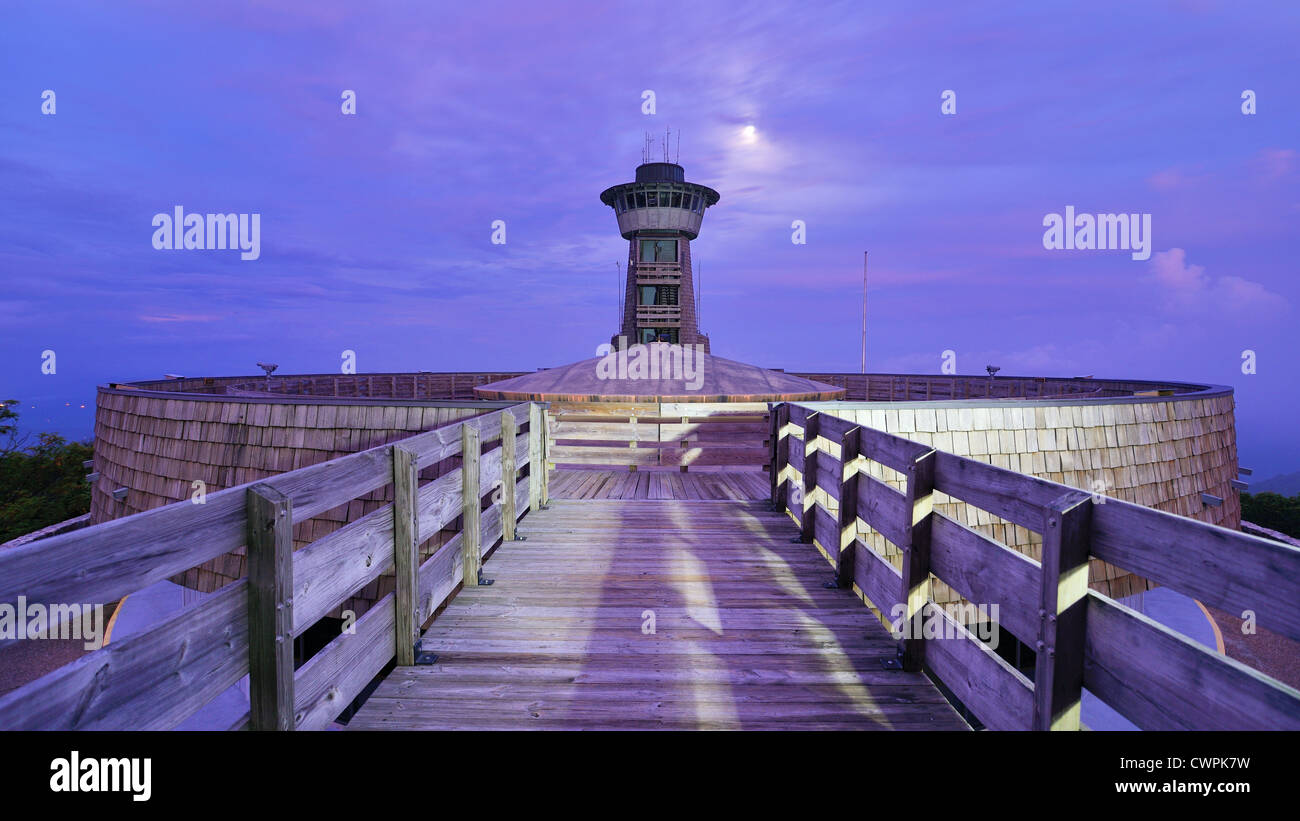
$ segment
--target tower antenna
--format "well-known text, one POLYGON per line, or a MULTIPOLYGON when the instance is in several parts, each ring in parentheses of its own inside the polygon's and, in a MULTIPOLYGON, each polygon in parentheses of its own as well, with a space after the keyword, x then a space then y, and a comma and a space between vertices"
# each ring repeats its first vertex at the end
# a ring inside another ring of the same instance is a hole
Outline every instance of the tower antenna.
POLYGON ((680 156, 680 129, 677 136, 676 150, 676 154, 674 160, 675 163, 679 164, 680 156))
POLYGON ((867 312, 867 266, 868 252, 864 250, 863 281, 862 306, 861 353, 861 373, 865 375, 866 334, 867 312))

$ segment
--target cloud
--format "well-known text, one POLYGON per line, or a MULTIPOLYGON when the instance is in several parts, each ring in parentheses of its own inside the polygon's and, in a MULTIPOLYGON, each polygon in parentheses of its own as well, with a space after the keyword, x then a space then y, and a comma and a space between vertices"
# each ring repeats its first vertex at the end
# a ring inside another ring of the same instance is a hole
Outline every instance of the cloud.
POLYGON ((1168 192, 1188 188, 1202 181, 1206 176, 1194 174, 1181 167, 1171 167, 1156 172, 1147 177, 1146 181, 1149 186, 1157 191, 1168 192))
POLYGON ((1265 178, 1271 181, 1279 180, 1290 175, 1296 166, 1298 155, 1294 149, 1268 148, 1259 152, 1255 159, 1257 164, 1265 178))
POLYGON ((225 316, 205 314, 189 314, 170 313, 166 314, 139 315, 138 319, 145 322, 156 323, 194 323, 219 321, 225 318, 225 316))
POLYGON ((1173 310, 1197 313, 1273 315, 1285 312, 1290 307, 1285 297, 1269 290, 1259 283, 1234 275, 1215 277, 1208 275, 1203 266, 1188 263, 1185 250, 1181 248, 1173 248, 1166 251, 1156 252, 1149 263, 1153 281, 1163 293, 1165 306, 1173 310))

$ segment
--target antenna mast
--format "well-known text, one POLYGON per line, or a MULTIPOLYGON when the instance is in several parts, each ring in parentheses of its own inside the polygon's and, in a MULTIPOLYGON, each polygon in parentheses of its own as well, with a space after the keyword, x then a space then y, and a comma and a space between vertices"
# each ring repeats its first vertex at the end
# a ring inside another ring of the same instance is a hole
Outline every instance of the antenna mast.
POLYGON ((867 311, 867 264, 868 252, 864 251, 863 280, 862 307, 861 352, 861 373, 865 375, 866 333, 867 311))
POLYGON ((624 279, 621 270, 621 263, 616 260, 617 282, 616 282, 618 293, 618 326, 620 333, 622 332, 624 317, 624 292, 623 294, 624 279))

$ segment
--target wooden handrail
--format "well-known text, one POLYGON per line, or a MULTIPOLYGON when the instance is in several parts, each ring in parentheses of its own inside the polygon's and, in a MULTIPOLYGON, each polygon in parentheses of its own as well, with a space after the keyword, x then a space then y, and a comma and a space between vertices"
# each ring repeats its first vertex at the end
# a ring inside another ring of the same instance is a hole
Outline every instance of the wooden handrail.
POLYGON ((837 569, 846 566, 845 550, 852 550, 852 581, 860 592, 884 617, 900 612, 912 625, 900 643, 906 667, 930 669, 988 727, 1002 729, 1077 729, 1083 687, 1141 727, 1152 729, 1300 729, 1300 692, 1211 650, 1086 587, 1088 559, 1098 558, 1221 608, 1254 611, 1260 625, 1300 640, 1300 549, 1112 498, 1097 501, 1087 492, 942 451, 838 417, 827 403, 773 405, 772 506, 790 515, 837 569), (933 575, 971 602, 998 605, 999 625, 1036 651, 1035 685, 928 598, 928 581, 933 575), (935 491, 1045 536, 1041 564, 937 511, 926 501, 935 491), (845 501, 851 494, 855 517, 902 551, 901 571, 846 527, 845 501), (866 472, 872 461, 904 474, 905 494, 866 472), (940 639, 916 631, 927 618, 941 622, 940 639), (857 430, 857 454, 843 442, 857 430))
POLYGON ((477 577, 477 563, 507 532, 501 488, 510 488, 515 516, 528 513, 530 499, 546 500, 544 403, 522 403, 324 463, 207 495, 206 504, 178 503, 0 552, 0 601, 106 603, 247 544, 250 575, 167 617, 147 631, 118 640, 0 697, 0 729, 163 729, 174 727, 245 676, 250 675, 250 713, 234 725, 239 728, 312 729, 327 727, 388 662, 410 663, 415 632, 454 592, 471 564, 470 579, 477 577), (395 572, 397 587, 295 671, 291 640, 390 568, 395 572), (392 483, 395 501, 293 552, 290 526, 392 483), (464 454, 462 439, 495 445, 479 459, 461 459, 476 469, 470 482, 463 467, 418 487, 418 470, 464 454), (420 534, 436 534, 472 508, 477 513, 485 495, 491 505, 417 567, 420 534), (478 500, 464 500, 463 488, 478 485, 478 500), (515 482, 516 473, 527 466, 529 481, 515 482), (527 427, 506 446, 502 436, 527 427), (177 688, 178 677, 196 684, 177 688))

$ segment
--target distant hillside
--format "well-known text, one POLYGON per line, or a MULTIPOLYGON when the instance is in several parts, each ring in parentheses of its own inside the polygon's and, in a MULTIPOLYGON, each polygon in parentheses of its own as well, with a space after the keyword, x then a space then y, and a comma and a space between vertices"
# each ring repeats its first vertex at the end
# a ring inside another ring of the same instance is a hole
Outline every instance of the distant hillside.
POLYGON ((1300 472, 1272 477, 1268 479, 1256 481, 1249 480, 1249 493, 1254 494, 1269 492, 1289 497, 1300 494, 1300 472))

